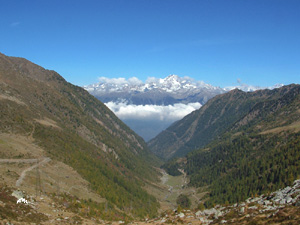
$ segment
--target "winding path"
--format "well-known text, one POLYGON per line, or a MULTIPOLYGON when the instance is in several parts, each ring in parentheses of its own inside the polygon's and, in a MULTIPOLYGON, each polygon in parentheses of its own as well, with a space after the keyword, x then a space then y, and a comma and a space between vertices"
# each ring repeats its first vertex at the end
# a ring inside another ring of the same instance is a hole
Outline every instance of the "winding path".
POLYGON ((0 163, 32 163, 37 162, 37 159, 0 159, 0 163))
POLYGON ((23 170, 19 178, 16 182, 16 186, 19 187, 23 181, 26 175, 26 173, 32 170, 38 166, 42 165, 52 160, 46 156, 42 161, 38 162, 39 161, 39 159, 0 159, 0 163, 36 163, 37 161, 38 163, 30 167, 23 170))

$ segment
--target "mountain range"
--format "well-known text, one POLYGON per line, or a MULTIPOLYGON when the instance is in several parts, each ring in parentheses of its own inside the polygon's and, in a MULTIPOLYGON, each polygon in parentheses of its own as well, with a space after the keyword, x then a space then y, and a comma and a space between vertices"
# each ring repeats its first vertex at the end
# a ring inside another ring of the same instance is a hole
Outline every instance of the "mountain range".
MULTIPOLYGON (((244 84, 238 81, 238 85, 222 88, 210 85, 202 81, 197 81, 189 77, 180 77, 174 74, 163 78, 158 78, 150 77, 144 82, 134 77, 127 80, 124 78, 111 78, 99 77, 99 83, 83 86, 86 90, 104 103, 111 102, 125 102, 129 104, 140 105, 172 105, 177 103, 181 103, 185 104, 194 102, 198 102, 204 105, 208 100, 216 95, 232 90, 236 88, 246 92, 259 90, 260 89, 265 89, 261 87, 244 84)), ((283 86, 282 84, 278 84, 271 87, 267 89, 274 89, 283 86)))
POLYGON ((201 81, 196 81, 188 77, 183 78, 176 75, 171 75, 163 79, 149 78, 145 83, 135 78, 131 78, 127 80, 123 78, 117 78, 111 79, 101 77, 99 83, 86 86, 84 88, 101 101, 105 103, 112 111, 138 134, 147 141, 151 139, 174 122, 196 109, 197 109, 209 99, 218 94, 226 92, 223 89, 212 86, 201 81))
POLYGON ((129 104, 140 105, 172 105, 177 103, 181 103, 185 104, 193 102, 198 102, 205 105, 206 101, 215 95, 226 92, 223 89, 207 84, 202 81, 196 81, 188 77, 184 77, 182 78, 176 75, 170 75, 162 79, 150 78, 144 83, 136 78, 132 78, 128 80, 122 79, 108 79, 100 78, 100 83, 90 85, 83 87, 90 93, 103 102, 120 102, 124 101, 129 104))
MULTIPOLYGON (((83 87, 91 94, 107 105, 117 116, 137 133, 147 141, 149 141, 174 122, 181 119, 186 115, 199 108, 207 102, 211 98, 219 94, 225 93, 235 88, 245 91, 254 91, 262 88, 261 87, 251 86, 240 82, 237 86, 222 88, 213 86, 202 81, 197 81, 189 77, 180 77, 176 75, 170 75, 165 78, 148 78, 145 83, 137 78, 130 78, 127 80, 124 78, 107 78, 103 77, 99 78, 99 83, 85 86, 83 87)), ((283 85, 275 85, 269 89, 282 86, 283 85)))

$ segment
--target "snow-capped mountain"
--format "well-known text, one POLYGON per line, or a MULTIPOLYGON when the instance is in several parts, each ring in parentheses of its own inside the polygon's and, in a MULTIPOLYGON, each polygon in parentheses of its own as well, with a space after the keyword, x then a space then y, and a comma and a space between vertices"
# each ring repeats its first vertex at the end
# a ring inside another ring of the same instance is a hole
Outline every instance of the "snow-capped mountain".
POLYGON ((225 87, 224 90, 227 92, 237 88, 237 89, 241 90, 245 92, 251 92, 263 89, 270 89, 270 90, 284 86, 284 84, 276 84, 272 86, 268 87, 264 87, 256 86, 240 83, 238 84, 240 85, 234 86, 225 87))
POLYGON ((225 93, 224 89, 207 84, 202 81, 197 81, 188 77, 180 77, 176 75, 171 75, 165 78, 148 78, 146 82, 142 82, 137 78, 131 78, 127 80, 124 78, 114 78, 112 79, 103 77, 99 79, 99 83, 86 86, 84 88, 97 98, 103 102, 121 119, 137 133, 147 141, 155 136, 174 122, 182 118, 186 115, 199 108, 211 98, 218 94, 225 93))
MULTIPOLYGON (((197 81, 189 77, 180 77, 176 75, 170 75, 165 78, 149 78, 144 82, 135 77, 127 79, 123 78, 109 78, 103 77, 99 78, 99 83, 84 86, 85 89, 105 104, 124 122, 147 141, 155 136, 174 122, 181 119, 188 114, 197 109, 198 109, 210 99, 219 94, 221 94, 236 88, 246 91, 254 91, 262 88, 245 84, 242 84, 239 80, 237 86, 222 88, 213 86, 202 81, 197 81)), ((271 89, 277 86, 269 88, 271 89)))
POLYGON ((224 89, 207 84, 202 81, 196 81, 188 77, 180 77, 176 75, 171 75, 165 78, 150 78, 144 83, 136 78, 131 78, 127 80, 123 78, 113 79, 101 78, 99 83, 86 86, 84 88, 100 100, 104 102, 120 102, 125 101, 129 104, 142 105, 152 104, 155 105, 172 105, 178 103, 183 103, 185 104, 193 102, 198 102, 202 104, 206 103, 211 98, 218 94, 225 93, 224 89))

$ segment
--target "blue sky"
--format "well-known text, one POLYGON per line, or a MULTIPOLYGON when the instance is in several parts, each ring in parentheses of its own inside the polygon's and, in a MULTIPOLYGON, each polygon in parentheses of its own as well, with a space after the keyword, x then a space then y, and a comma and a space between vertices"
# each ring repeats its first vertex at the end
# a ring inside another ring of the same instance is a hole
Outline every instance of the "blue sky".
POLYGON ((58 72, 68 81, 77 85, 85 85, 97 82, 97 77, 137 77, 144 81, 149 77, 165 77, 172 73, 181 76, 187 76, 221 87, 230 86, 237 83, 237 79, 250 85, 269 86, 279 83, 287 84, 300 82, 300 0, 179 0, 100 0, 96 1, 84 0, 61 1, 55 0, 0 0, 0 52, 10 56, 18 56, 26 58, 35 63, 58 72))

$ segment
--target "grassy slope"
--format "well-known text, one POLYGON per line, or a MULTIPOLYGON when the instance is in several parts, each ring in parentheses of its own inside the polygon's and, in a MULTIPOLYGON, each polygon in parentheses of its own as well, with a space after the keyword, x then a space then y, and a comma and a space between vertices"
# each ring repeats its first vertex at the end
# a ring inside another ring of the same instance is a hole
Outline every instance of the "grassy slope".
POLYGON ((81 88, 66 82, 63 78, 53 71, 46 70, 24 59, 7 57, 0 54, 0 127, 1 131, 31 136, 35 139, 36 143, 44 148, 50 157, 61 161, 71 166, 89 182, 95 191, 120 208, 136 216, 154 215, 158 206, 155 198, 149 195, 141 188, 144 179, 157 180, 157 173, 151 167, 159 162, 147 149, 143 140, 132 131, 123 123, 104 105, 81 88), (49 127, 42 124, 41 120, 54 121, 56 126, 49 127))

